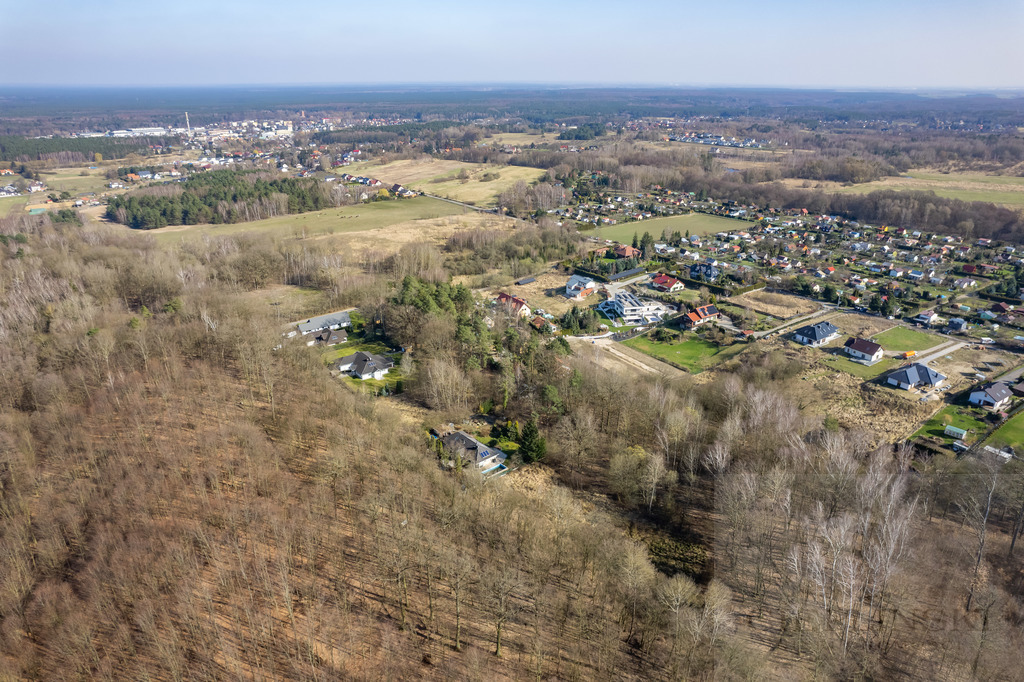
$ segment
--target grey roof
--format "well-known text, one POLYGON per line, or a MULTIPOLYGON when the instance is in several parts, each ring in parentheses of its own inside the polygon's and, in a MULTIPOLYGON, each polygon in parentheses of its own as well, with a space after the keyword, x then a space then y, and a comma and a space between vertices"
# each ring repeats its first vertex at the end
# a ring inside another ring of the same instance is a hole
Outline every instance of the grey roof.
POLYGON ((394 362, 389 358, 362 351, 358 351, 354 354, 341 358, 338 362, 339 367, 344 367, 351 364, 349 371, 359 376, 372 373, 378 370, 385 370, 394 367, 394 362))
POLYGON ((463 431, 457 431, 442 437, 442 441, 445 447, 451 450, 461 449, 465 451, 467 458, 474 463, 478 463, 483 460, 494 455, 502 456, 505 453, 495 448, 490 448, 463 431))
POLYGON ((814 342, 819 342, 839 332, 838 328, 829 322, 820 322, 815 324, 802 327, 795 331, 795 335, 809 339, 814 342))
POLYGON ((567 288, 578 287, 585 288, 593 286, 595 283, 592 278, 577 274, 573 274, 567 282, 566 286, 567 288))
POLYGON ((304 322, 298 324, 299 331, 304 334, 322 330, 333 326, 344 327, 351 325, 351 320, 348 312, 337 312, 311 318, 304 322))
POLYGON ((896 371, 889 375, 888 380, 894 380, 898 383, 913 386, 925 385, 934 386, 947 378, 945 376, 920 363, 916 363, 896 371))
POLYGON ((990 399, 992 402, 997 403, 1011 397, 1012 395, 1007 385, 1001 381, 997 383, 993 383, 979 389, 985 393, 990 399))

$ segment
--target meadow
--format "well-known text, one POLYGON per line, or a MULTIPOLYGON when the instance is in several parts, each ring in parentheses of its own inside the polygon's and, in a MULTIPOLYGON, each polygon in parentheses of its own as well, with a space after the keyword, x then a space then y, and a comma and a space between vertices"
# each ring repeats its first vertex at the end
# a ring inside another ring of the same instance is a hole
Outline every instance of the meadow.
POLYGON ((982 175, 978 173, 940 173, 933 171, 919 171, 913 170, 902 176, 884 178, 878 181, 850 186, 836 186, 835 191, 842 193, 855 193, 862 194, 885 189, 933 191, 937 196, 966 201, 978 201, 999 204, 1013 208, 1024 208, 1024 177, 982 175))
POLYGON ((886 351, 920 351, 934 347, 942 343, 943 339, 930 334, 901 327, 895 327, 874 336, 871 340, 883 346, 886 351))
POLYGON ((687 231, 692 235, 703 235, 747 229, 751 227, 751 222, 700 213, 691 213, 682 215, 665 217, 596 228, 588 233, 598 238, 631 244, 634 233, 641 237, 647 231, 657 240, 661 240, 664 230, 677 231, 685 235, 687 231))
POLYGON ((379 179, 388 184, 401 184, 411 189, 483 207, 496 206, 500 194, 521 181, 529 185, 537 182, 545 175, 546 171, 534 168, 491 164, 476 164, 423 157, 418 159, 405 159, 380 165, 371 163, 353 165, 348 172, 379 179))
POLYGON ((301 214, 290 214, 259 221, 215 225, 211 224, 168 227, 145 231, 162 241, 179 239, 183 236, 195 237, 235 235, 242 233, 284 233, 304 237, 366 231, 393 226, 397 224, 463 214, 470 210, 424 196, 408 199, 367 203, 301 214))
POLYGON ((645 336, 639 336, 623 342, 623 344, 659 359, 665 360, 678 366, 684 367, 693 373, 698 373, 738 354, 749 346, 739 343, 728 346, 718 346, 717 344, 694 337, 678 343, 662 343, 645 336))
POLYGON ((1020 413, 1010 419, 993 434, 990 440, 990 444, 997 447, 1004 445, 1008 445, 1012 447, 1017 448, 1024 445, 1024 413, 1020 413))

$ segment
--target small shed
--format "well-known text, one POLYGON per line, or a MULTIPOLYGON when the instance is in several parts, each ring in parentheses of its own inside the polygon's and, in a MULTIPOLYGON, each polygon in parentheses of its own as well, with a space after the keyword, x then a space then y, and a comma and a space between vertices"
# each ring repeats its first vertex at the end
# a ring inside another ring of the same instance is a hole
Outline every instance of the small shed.
POLYGON ((962 429, 949 425, 945 427, 944 434, 955 438, 961 440, 966 437, 967 433, 966 429, 962 429))
POLYGON ((515 284, 518 285, 524 285, 532 283, 536 281, 536 277, 527 277, 516 281, 515 284))

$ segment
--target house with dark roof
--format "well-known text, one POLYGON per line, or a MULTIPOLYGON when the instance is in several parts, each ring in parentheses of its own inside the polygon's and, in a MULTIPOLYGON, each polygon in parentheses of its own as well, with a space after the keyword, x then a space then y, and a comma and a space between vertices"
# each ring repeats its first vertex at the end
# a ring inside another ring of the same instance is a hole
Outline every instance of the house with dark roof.
POLYGON ((808 346, 817 347, 828 343, 838 337, 839 333, 838 328, 829 322, 820 322, 815 324, 802 327, 798 329, 794 332, 794 340, 799 343, 808 346))
POLYGON ((343 343, 347 341, 347 332, 341 329, 333 330, 328 329, 317 333, 312 334, 310 340, 307 341, 307 346, 311 346, 316 344, 329 345, 333 345, 343 343))
POLYGON ((705 305, 697 308, 693 311, 683 316, 682 321, 685 326, 691 329, 706 323, 714 321, 720 318, 721 314, 715 305, 705 305))
POLYGON ((866 339, 851 337, 845 342, 844 347, 845 352, 853 358, 871 366, 881 360, 884 354, 883 348, 878 344, 866 339))
POLYGON ((394 367, 394 363, 390 358, 362 351, 358 351, 353 354, 342 358, 338 361, 337 370, 363 380, 370 379, 381 379, 390 369, 394 367))
POLYGON ((973 390, 970 394, 969 399, 970 404, 989 408, 994 411, 998 411, 1004 409, 1009 403, 1013 395, 1007 384, 1002 382, 991 383, 973 390))
POLYGON ((968 327, 967 321, 962 318, 953 318, 948 321, 946 331, 949 332, 965 332, 968 327))
POLYGON ((486 471, 503 464, 507 457, 505 453, 498 449, 487 446, 463 431, 455 431, 441 437, 442 444, 449 455, 453 459, 460 458, 463 464, 472 464, 486 471))
POLYGON ((915 363, 891 373, 887 378, 887 384, 906 390, 910 390, 914 388, 937 388, 946 380, 945 376, 920 363, 915 363))
POLYGON ((696 280, 708 282, 713 282, 720 276, 720 270, 713 265, 705 263, 694 264, 690 268, 690 278, 696 280))

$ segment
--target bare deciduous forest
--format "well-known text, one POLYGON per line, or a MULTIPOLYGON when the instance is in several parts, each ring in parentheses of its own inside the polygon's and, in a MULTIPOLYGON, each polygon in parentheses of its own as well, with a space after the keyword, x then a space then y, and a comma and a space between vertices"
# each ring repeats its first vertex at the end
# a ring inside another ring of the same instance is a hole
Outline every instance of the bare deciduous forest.
POLYGON ((872 448, 873 434, 830 428, 786 400, 780 387, 796 369, 785 358, 765 350, 705 383, 612 373, 530 333, 523 322, 503 317, 486 326, 467 289, 446 285, 451 268, 471 269, 473 244, 494 262, 560 258, 579 249, 574 231, 550 227, 503 235, 461 233, 444 245, 415 244, 364 267, 311 241, 226 236, 168 246, 110 225, 53 223, 45 216, 3 218, 0 286, 0 666, 9 678, 596 679, 1015 679, 1022 669, 1022 549, 1014 546, 1024 521, 1024 467, 973 460, 918 459, 909 449, 872 448), (281 326, 246 292, 297 281, 319 287, 334 305, 360 305, 378 334, 408 345, 407 390, 400 397, 376 398, 331 378, 315 348, 281 342, 281 326), (468 417, 486 404, 497 425, 534 424, 547 443, 547 456, 502 479, 484 482, 473 472, 443 470, 426 429, 468 417))

